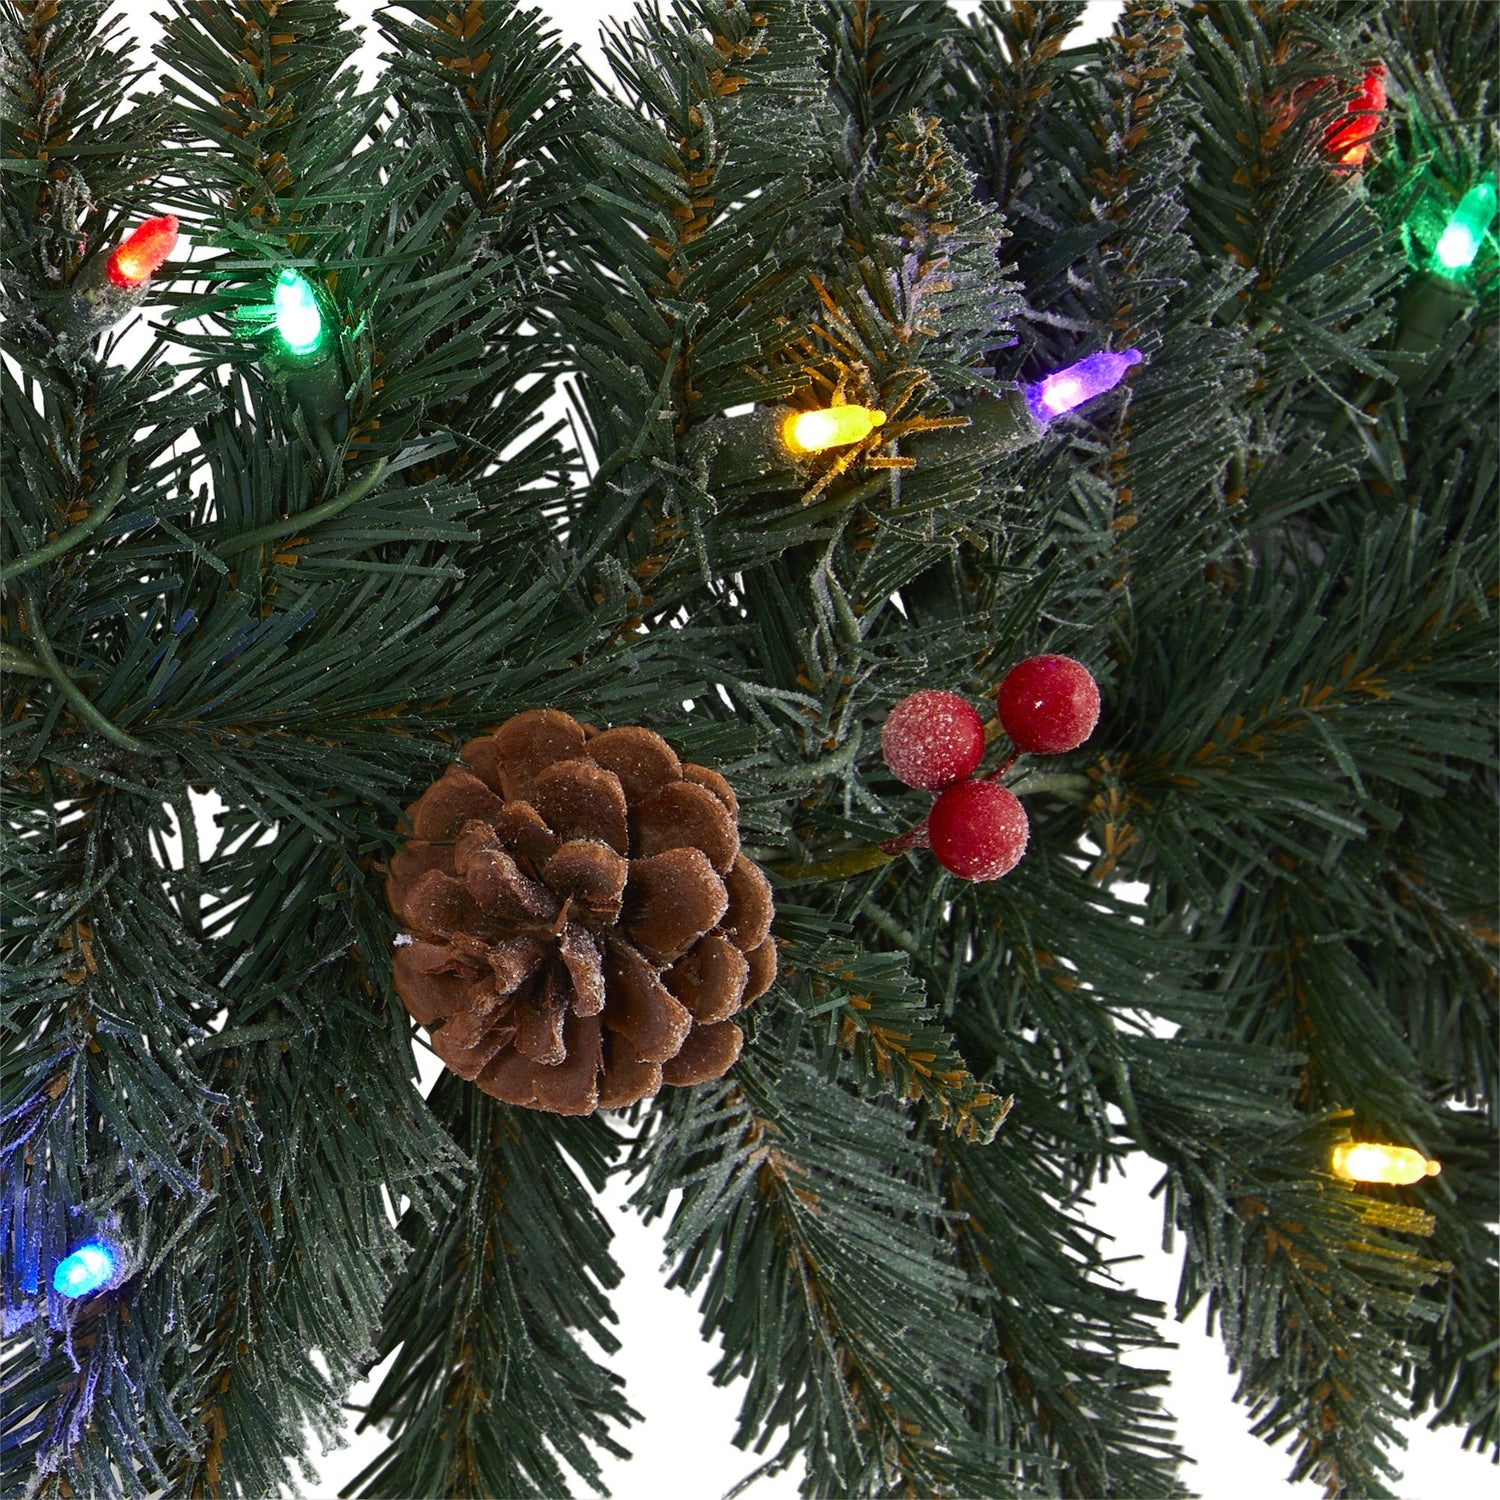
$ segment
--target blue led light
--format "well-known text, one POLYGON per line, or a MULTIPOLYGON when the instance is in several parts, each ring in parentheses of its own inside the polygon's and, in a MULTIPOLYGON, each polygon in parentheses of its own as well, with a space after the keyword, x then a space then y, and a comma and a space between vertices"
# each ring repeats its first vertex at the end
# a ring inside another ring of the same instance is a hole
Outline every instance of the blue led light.
POLYGON ((1119 352, 1104 351, 1089 356, 1025 388, 1026 400, 1033 415, 1039 422, 1046 423, 1116 386, 1129 368, 1142 362, 1143 356, 1136 348, 1119 352))
POLYGON ((74 1298, 87 1295, 108 1284, 114 1275, 115 1265, 113 1252, 105 1243, 94 1241, 85 1244, 66 1257, 57 1265, 53 1278, 54 1289, 63 1296, 74 1298))

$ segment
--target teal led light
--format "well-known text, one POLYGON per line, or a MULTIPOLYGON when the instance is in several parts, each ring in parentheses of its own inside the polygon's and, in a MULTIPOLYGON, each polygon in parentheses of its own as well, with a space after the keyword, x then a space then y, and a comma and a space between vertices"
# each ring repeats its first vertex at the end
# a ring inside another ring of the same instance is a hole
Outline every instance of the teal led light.
POLYGON ((277 334, 292 355, 305 356, 317 351, 325 336, 322 313, 312 284, 297 271, 288 268, 281 271, 276 281, 273 299, 273 312, 277 334))
POLYGON ((1455 209, 1435 248, 1434 255, 1439 267, 1444 271, 1453 274, 1462 273, 1472 265, 1483 243, 1488 227, 1496 212, 1497 197, 1494 179, 1487 175, 1466 192, 1455 209))
POLYGON ((114 1274, 115 1265, 112 1250, 102 1242, 94 1241, 85 1244, 62 1260, 57 1266, 53 1278, 54 1289, 63 1296, 73 1298, 84 1296, 108 1284, 114 1274))

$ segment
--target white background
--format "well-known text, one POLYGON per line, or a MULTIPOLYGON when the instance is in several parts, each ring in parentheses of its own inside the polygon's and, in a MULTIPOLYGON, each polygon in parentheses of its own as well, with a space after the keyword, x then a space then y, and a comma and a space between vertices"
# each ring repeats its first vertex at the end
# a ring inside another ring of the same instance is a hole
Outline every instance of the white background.
MULTIPOLYGON (((664 1289, 664 1249, 658 1226, 647 1228, 623 1205, 628 1189, 616 1182, 602 1205, 617 1233, 613 1249, 625 1276, 614 1298, 623 1350, 608 1362, 627 1382, 626 1397, 645 1419, 623 1436, 633 1461, 603 1459, 605 1482, 617 1500, 712 1500, 756 1468, 761 1459, 731 1446, 741 1389, 714 1389, 708 1375, 718 1353, 700 1340, 695 1309, 686 1295, 664 1289)), ((1291 1459, 1250 1436, 1248 1416, 1233 1401, 1234 1384, 1218 1341, 1205 1334, 1202 1310, 1189 1323, 1172 1328, 1177 1347, 1140 1356, 1139 1362, 1171 1372, 1168 1406, 1177 1419, 1181 1444, 1194 1462, 1185 1481, 1207 1500, 1316 1500, 1319 1486, 1285 1482, 1291 1459)), ((1101 1188, 1092 1218, 1112 1235, 1119 1276, 1143 1294, 1172 1305, 1177 1277, 1176 1259, 1162 1252, 1160 1206, 1148 1196, 1158 1171, 1147 1161, 1101 1188)), ((1495 1492, 1495 1470, 1476 1453, 1463 1453, 1456 1431, 1433 1433, 1412 1422, 1405 1428, 1410 1447, 1401 1464, 1407 1478, 1395 1487, 1403 1500, 1456 1500, 1495 1492)), ((565 40, 576 43, 597 71, 605 70, 596 40, 600 19, 625 12, 625 0, 541 0, 565 40)), ((348 1445, 324 1456, 312 1497, 331 1500, 383 1447, 379 1434, 354 1435, 351 1418, 348 1445)), ((113 0, 143 44, 155 44, 161 28, 149 13, 155 0, 113 0)), ((758 1480, 746 1493, 748 1500, 775 1500, 796 1495, 800 1471, 758 1480)), ((374 0, 344 0, 344 8, 371 38, 357 60, 372 68, 380 47, 368 27, 374 0)), ((1119 8, 1117 0, 1092 0, 1080 38, 1106 32, 1119 8)), ((418 1052, 426 1085, 437 1073, 434 1059, 424 1050, 418 1052)), ((350 1396, 356 1406, 372 1392, 380 1371, 350 1396)), ((216 830, 207 825, 199 831, 205 843, 216 839, 216 830)), ((961 10, 975 9, 974 0, 955 0, 961 10)))

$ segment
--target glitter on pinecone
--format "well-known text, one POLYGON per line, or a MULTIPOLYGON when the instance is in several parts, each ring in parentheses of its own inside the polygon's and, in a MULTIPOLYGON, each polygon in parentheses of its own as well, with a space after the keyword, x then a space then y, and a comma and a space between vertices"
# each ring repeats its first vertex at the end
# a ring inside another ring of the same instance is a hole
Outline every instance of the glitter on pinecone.
POLYGON ((663 1084, 688 1085, 722 1076, 739 1055, 744 1035, 731 1018, 770 985, 776 972, 770 885, 758 867, 739 852, 736 796, 714 771, 682 762, 660 736, 639 726, 597 731, 556 710, 532 710, 465 744, 456 763, 407 810, 412 834, 392 859, 386 893, 392 910, 412 940, 396 948, 393 984, 413 1018, 431 1030, 433 1048, 451 1070, 508 1103, 576 1116, 653 1096, 663 1084))

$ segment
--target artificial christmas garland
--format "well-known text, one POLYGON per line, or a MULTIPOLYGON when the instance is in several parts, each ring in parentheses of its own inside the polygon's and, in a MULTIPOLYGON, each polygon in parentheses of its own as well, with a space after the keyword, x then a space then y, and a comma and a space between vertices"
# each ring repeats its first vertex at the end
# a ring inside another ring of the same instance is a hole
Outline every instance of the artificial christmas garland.
POLYGON ((33 1497, 276 1493, 364 1375, 385 1366, 365 1413, 388 1444, 356 1486, 369 1496, 561 1494, 634 1417, 606 1361, 614 1267, 594 1194, 625 1171, 744 1392, 739 1442, 804 1470, 806 1494, 1179 1494, 1180 1454, 1150 1359, 1166 1311, 1124 1289, 1088 1194, 1123 1159, 1161 1168, 1166 1231, 1186 1245, 1178 1308, 1213 1307, 1246 1402, 1333 1496, 1383 1495, 1394 1416, 1422 1412, 1493 1448, 1500 1428, 1495 1277, 1494 423, 1497 12, 1484 4, 1125 4, 1109 37, 1072 47, 1076 4, 682 0, 615 28, 605 88, 525 8, 500 0, 383 9, 387 52, 369 89, 347 65, 357 43, 332 0, 175 0, 164 19, 159 91, 141 78, 103 0, 4 0, 3 715, 6 1038, 4 1285, 7 1490, 33 1497), (447 1064, 430 1090, 413 1085, 413 1042, 447 1064), (578 421, 566 445, 547 393, 562 379, 578 421))

